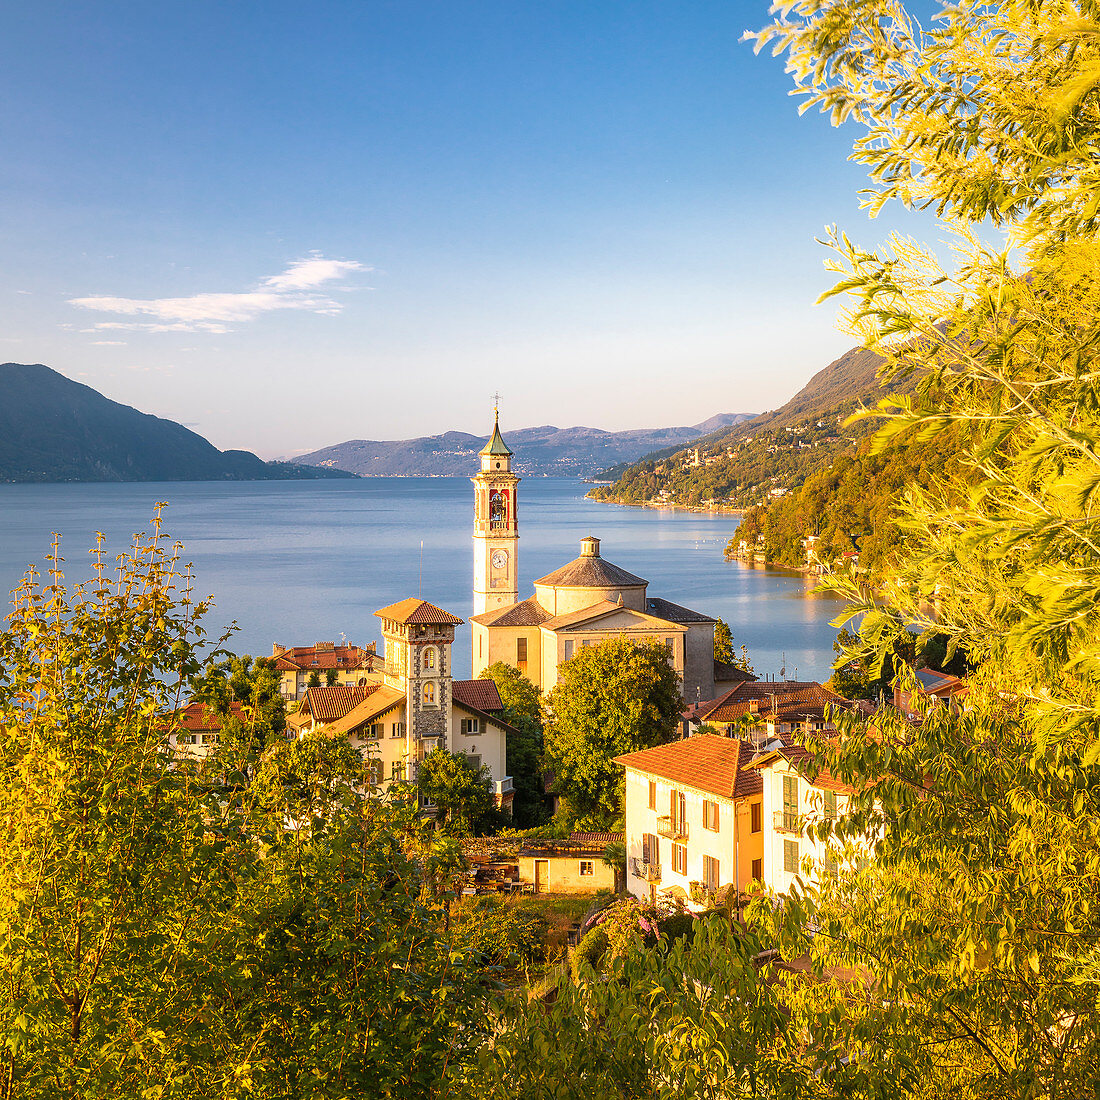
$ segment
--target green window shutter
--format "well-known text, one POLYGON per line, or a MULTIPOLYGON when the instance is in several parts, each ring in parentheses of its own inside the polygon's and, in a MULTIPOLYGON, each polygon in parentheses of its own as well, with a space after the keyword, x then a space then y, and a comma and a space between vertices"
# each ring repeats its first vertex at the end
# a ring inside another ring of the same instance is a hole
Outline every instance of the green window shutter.
POLYGON ((799 845, 797 841, 788 840, 784 840, 784 871, 787 873, 798 873, 799 869, 799 845))
POLYGON ((824 791, 824 815, 827 820, 836 820, 837 814, 837 796, 835 791, 824 791))
POLYGON ((786 775, 783 778, 783 813, 797 816, 798 812, 798 780, 796 776, 786 775))

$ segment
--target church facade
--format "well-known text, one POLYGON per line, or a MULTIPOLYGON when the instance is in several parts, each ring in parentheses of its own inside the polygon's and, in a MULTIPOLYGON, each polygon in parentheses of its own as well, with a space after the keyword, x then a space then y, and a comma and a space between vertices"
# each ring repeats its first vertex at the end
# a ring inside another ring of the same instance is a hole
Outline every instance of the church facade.
POLYGON ((559 666, 581 649, 619 634, 640 641, 656 640, 667 645, 687 703, 715 698, 717 673, 722 690, 731 686, 729 679, 754 678, 715 663, 713 652, 715 618, 648 594, 648 581, 602 558, 599 538, 590 536, 581 540, 581 556, 534 582, 534 594, 520 602, 518 575, 518 481, 511 469, 512 456, 496 424, 490 441, 480 453, 481 469, 473 480, 475 491, 474 544, 474 613, 471 618, 472 674, 475 678, 491 664, 500 661, 518 668, 545 694, 557 683, 559 666))

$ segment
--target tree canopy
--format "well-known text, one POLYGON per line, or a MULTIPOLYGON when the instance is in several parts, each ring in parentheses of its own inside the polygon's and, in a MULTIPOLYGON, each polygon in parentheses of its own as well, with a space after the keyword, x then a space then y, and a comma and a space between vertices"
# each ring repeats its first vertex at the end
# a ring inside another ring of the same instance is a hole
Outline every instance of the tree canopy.
POLYGON ((581 827, 605 828, 622 816, 623 772, 612 760, 618 755, 663 743, 675 738, 683 702, 666 644, 656 641, 636 642, 619 635, 592 646, 583 647, 559 667, 559 680, 548 696, 549 719, 546 731, 546 756, 555 774, 556 789, 563 795, 581 827))

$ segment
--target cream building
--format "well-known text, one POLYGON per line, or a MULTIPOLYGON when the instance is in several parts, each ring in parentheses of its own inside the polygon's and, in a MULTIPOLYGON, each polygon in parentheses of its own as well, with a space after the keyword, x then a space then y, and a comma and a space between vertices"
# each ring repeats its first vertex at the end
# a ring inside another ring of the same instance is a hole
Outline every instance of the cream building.
POLYGON ((735 883, 743 893, 752 881, 766 882, 764 854, 763 782, 760 773, 748 767, 753 753, 752 745, 738 739, 705 734, 617 757, 615 761, 624 768, 627 865, 627 892, 656 902, 658 894, 677 899, 695 910, 707 907, 710 896, 735 883))
MULTIPOLYGON (((781 743, 761 753, 748 767, 761 776, 764 832, 763 845, 764 882, 778 894, 789 890, 797 877, 815 883, 836 870, 838 855, 835 845, 828 845, 813 836, 812 825, 825 820, 834 821, 846 814, 852 789, 823 771, 808 780, 801 767, 810 754, 803 747, 781 743)), ((866 838, 856 846, 862 862, 871 856, 874 839, 866 838)))
POLYGON ((413 780, 418 763, 437 746, 466 756, 473 767, 489 767, 498 805, 510 811, 514 788, 506 767, 506 738, 513 728, 500 717, 501 701, 492 681, 454 681, 451 657, 456 628, 463 620, 422 599, 408 598, 374 612, 381 620, 384 654, 382 669, 361 677, 358 684, 308 689, 303 699, 294 728, 299 737, 320 728, 329 736, 345 736, 372 761, 375 782, 384 787, 393 781, 413 780))
MULTIPOLYGON (((472 479, 475 489, 474 613, 471 619, 473 677, 498 660, 518 668, 545 694, 556 684, 558 666, 581 648, 620 634, 640 641, 657 639, 669 647, 671 662, 680 678, 684 697, 689 703, 710 699, 715 695, 714 618, 648 594, 648 582, 601 557, 599 538, 582 538, 580 557, 534 582, 534 595, 518 601, 518 479, 511 471, 512 455, 495 424, 492 437, 481 453, 481 471, 472 479)), ((730 676, 725 665, 719 675, 730 676)))

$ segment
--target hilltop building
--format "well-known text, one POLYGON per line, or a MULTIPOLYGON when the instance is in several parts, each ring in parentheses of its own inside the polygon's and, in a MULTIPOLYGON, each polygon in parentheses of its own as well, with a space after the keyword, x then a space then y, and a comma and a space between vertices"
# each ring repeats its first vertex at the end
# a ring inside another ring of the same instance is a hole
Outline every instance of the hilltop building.
POLYGON ((590 536, 581 540, 581 556, 534 582, 534 594, 521 602, 518 597, 518 478, 510 471, 513 455, 500 434, 498 418, 490 440, 480 454, 482 470, 472 479, 475 489, 474 544, 474 613, 471 620, 474 677, 498 660, 518 668, 544 693, 557 683, 559 666, 581 648, 620 634, 641 641, 655 638, 669 646, 672 664, 681 680, 683 694, 689 702, 710 699, 715 695, 717 671, 724 686, 754 677, 714 661, 713 648, 715 618, 648 594, 648 581, 602 558, 599 538, 590 536))

